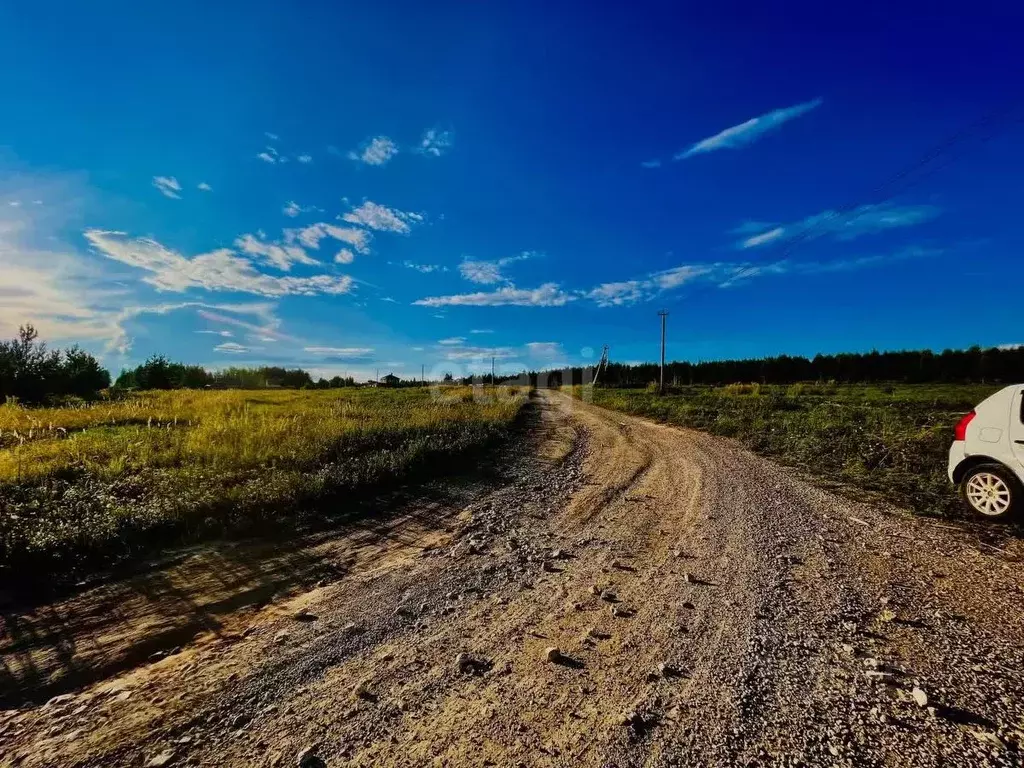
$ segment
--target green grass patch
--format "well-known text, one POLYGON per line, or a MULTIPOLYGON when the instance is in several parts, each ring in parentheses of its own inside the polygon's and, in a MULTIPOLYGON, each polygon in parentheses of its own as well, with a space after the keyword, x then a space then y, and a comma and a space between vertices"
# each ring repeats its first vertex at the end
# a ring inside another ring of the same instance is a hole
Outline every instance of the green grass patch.
POLYGON ((506 436, 526 402, 525 389, 444 387, 390 390, 194 391, 186 390, 143 392, 123 400, 61 408, 27 408, 15 405, 0 406, 0 578, 30 573, 53 580, 192 540, 228 534, 246 534, 290 524, 308 515, 344 510, 345 502, 417 477, 441 476, 465 469, 487 446, 506 436))
POLYGON ((721 387, 682 387, 662 397, 649 390, 594 389, 592 402, 604 407, 737 439, 754 451, 821 476, 884 495, 888 499, 924 514, 951 515, 960 512, 957 497, 946 476, 948 452, 956 422, 968 411, 1000 387, 979 385, 845 385, 808 383, 783 386, 738 383, 721 387))

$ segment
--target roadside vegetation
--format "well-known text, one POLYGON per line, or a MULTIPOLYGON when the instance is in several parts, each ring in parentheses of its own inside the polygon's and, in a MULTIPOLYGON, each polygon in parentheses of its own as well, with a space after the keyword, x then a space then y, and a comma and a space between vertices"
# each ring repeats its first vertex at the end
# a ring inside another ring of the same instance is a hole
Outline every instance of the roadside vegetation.
MULTIPOLYGON (((674 387, 662 398, 652 389, 592 389, 594 403, 604 407, 733 438, 759 453, 825 478, 881 494, 889 500, 924 514, 950 515, 959 513, 958 499, 946 476, 947 457, 955 423, 968 411, 1002 385, 941 384, 937 385, 855 385, 800 383, 788 385, 755 384, 674 387)), ((573 393, 579 398, 583 391, 577 385, 573 393)))
POLYGON ((312 515, 344 513, 348 502, 413 478, 454 473, 493 442, 507 435, 526 401, 526 390, 504 387, 485 389, 483 398, 464 386, 402 389, 264 390, 186 390, 145 391, 62 407, 26 407, 13 401, 0 407, 0 581, 59 578, 187 541, 228 534, 246 534, 287 525, 312 515))

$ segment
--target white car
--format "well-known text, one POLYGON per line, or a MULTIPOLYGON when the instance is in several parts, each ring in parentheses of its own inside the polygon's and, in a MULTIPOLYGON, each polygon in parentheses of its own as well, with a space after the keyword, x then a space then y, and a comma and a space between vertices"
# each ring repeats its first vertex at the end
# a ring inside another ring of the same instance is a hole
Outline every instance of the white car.
POLYGON ((949 451, 948 475, 952 482, 959 485, 961 496, 968 507, 974 512, 987 517, 1007 519, 1016 513, 1024 512, 1024 383, 1002 389, 985 400, 959 422, 955 429, 955 439, 949 451))

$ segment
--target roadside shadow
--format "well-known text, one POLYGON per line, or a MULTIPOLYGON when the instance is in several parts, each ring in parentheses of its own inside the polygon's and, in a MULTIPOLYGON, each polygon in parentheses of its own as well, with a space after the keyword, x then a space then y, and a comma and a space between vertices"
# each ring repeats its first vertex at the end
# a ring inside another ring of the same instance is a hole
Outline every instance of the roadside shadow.
POLYGON ((247 538, 182 547, 142 561, 126 564, 56 591, 35 589, 29 581, 0 590, 0 707, 40 702, 162 657, 206 633, 230 639, 225 628, 228 616, 243 610, 257 610, 289 594, 343 578, 351 565, 351 555, 340 558, 330 545, 341 535, 348 551, 375 544, 411 545, 426 531, 447 530, 457 512, 512 476, 533 454, 530 442, 538 439, 533 431, 541 416, 534 408, 528 408, 512 437, 470 462, 459 473, 413 478, 398 487, 352 498, 338 493, 303 511, 289 513, 302 522, 247 538))

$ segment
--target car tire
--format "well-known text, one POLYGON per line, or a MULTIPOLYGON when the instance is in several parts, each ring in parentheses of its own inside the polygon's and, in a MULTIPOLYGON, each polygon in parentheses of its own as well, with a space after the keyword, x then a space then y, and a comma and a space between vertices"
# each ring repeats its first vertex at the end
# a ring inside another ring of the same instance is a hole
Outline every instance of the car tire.
POLYGON ((990 520, 1009 520, 1018 514, 1024 501, 1024 489, 1015 475, 1001 464, 990 463, 976 466, 968 470, 960 484, 960 495, 967 508, 975 515, 990 520))

